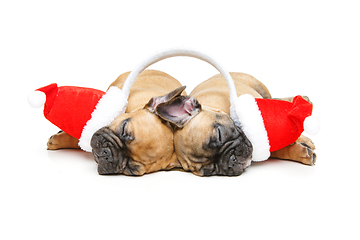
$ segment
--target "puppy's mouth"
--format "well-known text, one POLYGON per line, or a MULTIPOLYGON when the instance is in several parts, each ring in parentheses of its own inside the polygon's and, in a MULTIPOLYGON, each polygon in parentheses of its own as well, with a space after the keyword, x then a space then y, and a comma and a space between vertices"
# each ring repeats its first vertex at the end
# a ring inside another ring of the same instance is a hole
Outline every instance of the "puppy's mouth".
POLYGON ((233 141, 228 143, 227 143, 222 147, 220 151, 221 155, 218 164, 218 175, 236 176, 240 175, 251 163, 252 153, 252 144, 248 141, 242 141, 237 139, 233 141))
POLYGON ((220 154, 219 161, 217 165, 217 174, 220 175, 233 176, 237 176, 241 174, 251 163, 253 148, 251 143, 241 131, 239 135, 236 139, 227 142, 220 148, 219 153, 220 154))
POLYGON ((91 140, 92 154, 93 152, 94 159, 98 164, 98 172, 100 175, 117 174, 122 173, 128 161, 128 157, 123 144, 113 131, 106 127, 105 127, 95 132, 91 140))

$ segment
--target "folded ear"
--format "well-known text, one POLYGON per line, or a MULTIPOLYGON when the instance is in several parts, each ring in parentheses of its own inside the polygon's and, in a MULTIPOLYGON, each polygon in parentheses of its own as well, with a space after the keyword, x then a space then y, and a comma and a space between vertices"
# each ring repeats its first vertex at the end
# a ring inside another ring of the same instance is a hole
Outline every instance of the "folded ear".
POLYGON ((180 96, 175 98, 174 98, 167 102, 158 105, 155 111, 158 116, 167 121, 174 124, 180 128, 184 127, 187 123, 201 111, 201 106, 195 98, 187 96, 180 96))
POLYGON ((181 94, 184 90, 186 87, 187 86, 183 86, 176 89, 165 95, 157 97, 153 97, 144 107, 154 113, 156 108, 159 104, 167 102, 181 95, 181 94))

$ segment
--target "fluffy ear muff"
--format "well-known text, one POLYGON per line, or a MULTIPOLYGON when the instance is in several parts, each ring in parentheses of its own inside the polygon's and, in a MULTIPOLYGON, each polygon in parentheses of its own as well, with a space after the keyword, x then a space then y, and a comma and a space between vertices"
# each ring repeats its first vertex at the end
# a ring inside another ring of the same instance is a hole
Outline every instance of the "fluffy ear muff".
POLYGON ((167 102, 158 105, 155 111, 158 116, 167 121, 175 125, 180 128, 182 128, 193 118, 201 111, 201 106, 195 98, 187 96, 180 96, 175 98, 174 98, 167 102))
POLYGON ((187 86, 184 86, 177 88, 174 90, 165 95, 157 97, 153 97, 145 106, 145 108, 152 112, 154 112, 158 105, 169 101, 181 95, 184 90, 186 87, 187 86))

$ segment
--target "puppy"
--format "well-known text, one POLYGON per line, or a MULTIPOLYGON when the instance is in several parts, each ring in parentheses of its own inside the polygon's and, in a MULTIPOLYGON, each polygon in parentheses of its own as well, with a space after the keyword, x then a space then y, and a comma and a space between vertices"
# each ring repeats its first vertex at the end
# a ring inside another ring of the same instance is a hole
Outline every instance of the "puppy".
MULTIPOLYGON (((175 79, 169 75, 160 71, 146 70, 138 77, 130 90, 126 112, 120 115, 109 125, 98 130, 93 136, 91 141, 91 145, 94 158, 98 165, 98 174, 116 174, 135 175, 137 176, 161 170, 166 170, 181 166, 175 154, 172 130, 155 114, 155 110, 158 105, 166 102, 180 96, 185 88, 175 79)), ((63 132, 59 132, 51 137, 48 142, 48 149, 74 148, 78 148, 78 140, 63 132)), ((119 76, 110 86, 122 87, 129 74, 129 71, 119 76)))
MULTIPOLYGON (((170 123, 174 126, 174 135, 175 151, 182 168, 187 171, 190 171, 199 176, 223 175, 230 176, 236 176, 241 174, 251 163, 252 145, 240 128, 236 126, 230 117, 230 104, 228 87, 223 77, 219 74, 200 84, 191 92, 190 96, 180 96, 169 101, 158 105, 156 112, 159 116, 170 123)), ((315 145, 307 138, 302 136, 294 144, 272 153, 272 157, 297 161, 310 165, 314 164, 316 157, 314 153, 315 145)), ((264 84, 249 75, 241 73, 230 73, 233 78, 238 96, 244 94, 250 94, 256 98, 272 98, 270 93, 264 84)))

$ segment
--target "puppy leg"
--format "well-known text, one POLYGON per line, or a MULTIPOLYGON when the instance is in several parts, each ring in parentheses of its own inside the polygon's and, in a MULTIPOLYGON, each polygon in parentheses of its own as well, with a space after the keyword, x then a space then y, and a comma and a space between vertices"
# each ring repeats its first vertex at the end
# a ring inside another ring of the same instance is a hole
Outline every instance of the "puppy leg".
POLYGON ((300 136, 298 140, 294 143, 288 146, 277 151, 271 153, 271 158, 275 158, 287 160, 290 160, 302 163, 308 165, 314 165, 316 161, 316 156, 315 152, 314 154, 315 146, 312 141, 308 138, 304 136, 300 136))
POLYGON ((67 149, 78 149, 80 148, 78 145, 79 140, 62 131, 60 131, 56 134, 52 135, 49 139, 47 144, 48 150, 67 149))

